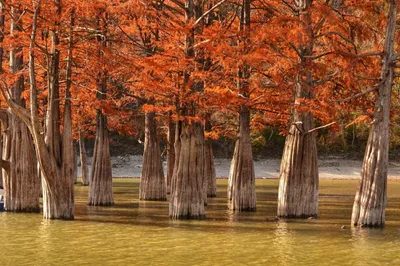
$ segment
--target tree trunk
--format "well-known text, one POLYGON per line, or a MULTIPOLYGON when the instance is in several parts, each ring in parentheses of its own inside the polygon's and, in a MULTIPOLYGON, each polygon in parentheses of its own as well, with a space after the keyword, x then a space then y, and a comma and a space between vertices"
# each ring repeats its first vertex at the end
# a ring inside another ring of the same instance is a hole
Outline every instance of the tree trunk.
POLYGON ((312 216, 316 217, 318 212, 318 184, 319 180, 316 142, 314 133, 308 133, 306 132, 314 127, 312 114, 308 112, 301 114, 294 111, 288 136, 286 138, 284 151, 281 163, 280 177, 278 197, 278 216, 287 217, 299 217, 306 218, 312 216))
POLYGON ((166 188, 164 176, 163 169, 161 154, 158 140, 157 135, 157 126, 155 118, 155 112, 145 113, 145 136, 142 173, 141 177, 140 186, 139 196, 140 200, 155 200, 166 201, 166 188))
POLYGON ((354 202, 352 214, 352 224, 358 226, 384 226, 385 222, 385 212, 387 197, 388 154, 389 142, 389 133, 390 111, 391 94, 394 76, 394 66, 395 54, 394 49, 398 0, 392 0, 389 7, 382 66, 378 94, 375 105, 374 118, 370 132, 364 157, 359 187, 354 202))
MULTIPOLYGON (((217 186, 216 183, 216 174, 214 160, 212 145, 212 141, 210 140, 206 140, 205 143, 204 153, 205 159, 205 189, 206 197, 216 197, 217 186)), ((211 130, 211 124, 208 118, 205 123, 205 128, 206 132, 211 130)))
MULTIPOLYGON (((91 174, 89 182, 89 197, 88 204, 95 206, 108 206, 114 204, 113 192, 111 160, 109 146, 109 134, 106 115, 99 109, 97 112, 97 123, 95 143, 91 174)), ((107 86, 108 74, 106 70, 98 73, 98 86, 97 99, 101 101, 107 99, 107 86)), ((104 37, 98 36, 97 40, 102 47, 107 47, 106 37, 107 35, 107 24, 102 23, 101 14, 100 12, 96 22, 99 29, 104 37)), ((99 48, 98 53, 101 58, 103 56, 103 52, 99 48)), ((105 13, 106 17, 107 13, 105 13)))
POLYGON ((216 174, 214 160, 212 145, 209 141, 206 141, 205 148, 205 179, 207 180, 206 184, 207 184, 205 189, 207 194, 207 197, 216 197, 217 186, 216 183, 216 174))
MULTIPOLYGON (((112 175, 111 160, 109 148, 109 135, 106 116, 98 109, 97 118, 97 125, 95 143, 93 158, 92 169, 89 184, 89 197, 88 204, 95 206, 108 206, 114 204, 113 194, 112 190, 113 186, 112 181, 112 175)), ((106 74, 101 78, 102 82, 100 85, 100 93, 97 94, 98 99, 105 99, 106 95, 106 74)))
MULTIPOLYGON (((55 30, 51 30, 51 53, 49 56, 48 66, 49 70, 48 77, 49 90, 48 101, 48 107, 46 120, 45 137, 40 133, 40 123, 38 117, 37 95, 36 80, 34 69, 34 44, 36 33, 36 19, 39 12, 39 5, 35 9, 30 48, 30 60, 29 64, 31 92, 31 115, 32 131, 39 161, 42 171, 43 214, 45 219, 74 219, 74 192, 73 187, 74 179, 73 174, 74 170, 73 155, 72 122, 71 99, 70 90, 71 82, 72 36, 69 37, 67 67, 65 96, 64 100, 63 129, 62 136, 60 129, 61 114, 60 110, 59 77, 59 65, 60 55, 57 46, 59 42, 57 34, 55 30)), ((55 4, 58 13, 61 14, 61 2, 57 0, 55 4)), ((71 29, 73 22, 73 13, 71 13, 71 29)))
POLYGON ((181 136, 180 138, 182 131, 182 123, 181 121, 177 121, 175 124, 175 131, 174 150, 175 155, 174 162, 173 173, 171 181, 171 188, 170 193, 172 193, 172 185, 174 181, 177 177, 177 175, 179 164, 180 155, 181 145, 181 136))
POLYGON ((169 207, 169 216, 175 219, 199 219, 205 217, 203 188, 204 168, 204 134, 202 126, 197 123, 183 126, 181 137, 181 148, 179 152, 179 163, 176 176, 172 181, 171 190, 171 197, 169 207))
MULTIPOLYGON (((232 161, 231 166, 228 184, 228 192, 229 206, 232 210, 241 211, 256 211, 255 177, 254 166, 251 143, 250 136, 250 111, 247 105, 245 103, 240 106, 239 115, 239 131, 238 138, 235 145, 235 149, 232 161)), ((246 55, 249 49, 248 45, 250 36, 250 30, 251 0, 243 0, 242 3, 240 15, 239 33, 243 36, 238 44, 241 48, 239 50, 241 55, 246 55)), ((237 86, 238 92, 242 97, 248 101, 250 100, 250 91, 249 87, 250 69, 247 64, 242 62, 238 64, 237 81, 237 86)))
POLYGON ((310 132, 314 127, 313 115, 309 112, 300 113, 296 108, 301 105, 300 99, 312 99, 312 94, 310 88, 314 88, 314 83, 312 75, 312 71, 308 66, 311 62, 311 57, 314 53, 314 40, 313 25, 311 16, 313 0, 300 0, 295 6, 298 12, 299 24, 304 25, 302 34, 305 36, 304 41, 299 44, 298 50, 300 51, 299 62, 300 67, 297 74, 294 78, 293 94, 293 101, 289 129, 289 133, 286 138, 283 156, 281 161, 280 178, 278 197, 278 216, 289 217, 316 217, 318 213, 318 185, 319 179, 315 133, 310 132))
POLYGON ((8 159, 10 167, 9 171, 4 173, 4 184, 5 194, 4 209, 8 211, 27 212, 40 212, 39 198, 40 194, 40 180, 37 175, 36 166, 36 156, 31 136, 29 131, 25 124, 15 115, 11 115, 11 130, 10 151, 8 159))
POLYGON ((175 130, 176 126, 170 118, 168 122, 168 134, 167 139, 168 137, 167 150, 167 172, 166 179, 167 193, 170 193, 171 189, 171 182, 173 174, 174 169, 175 157, 175 147, 174 149, 175 141, 175 130))
MULTIPOLYGON (((43 208, 44 218, 51 219, 73 219, 74 215, 73 174, 73 150, 70 88, 71 82, 72 36, 69 36, 68 51, 68 57, 66 65, 66 83, 64 104, 63 131, 62 140, 52 132, 46 132, 46 139, 45 139, 41 122, 39 118, 38 93, 36 81, 35 64, 35 45, 37 30, 37 21, 40 11, 41 2, 39 0, 34 6, 31 36, 29 48, 29 66, 30 104, 30 112, 10 97, 8 93, 0 85, 0 91, 13 113, 17 115, 28 127, 32 135, 38 161, 42 170, 43 182, 43 208), (55 154, 56 150, 56 145, 60 145, 59 154, 55 154), (56 139, 61 140, 61 143, 53 143, 56 139)), ((49 77, 49 82, 48 86, 49 90, 59 90, 56 81, 58 77, 49 77)), ((56 31, 52 31, 52 53, 47 56, 51 57, 55 56, 56 44, 54 37, 56 31)), ((54 119, 46 119, 46 130, 55 130, 53 126, 54 119)), ((61 100, 53 97, 59 92, 53 92, 49 91, 50 99, 49 103, 61 100)), ((47 115, 50 116, 58 112, 48 108, 55 105, 48 105, 47 115)), ((58 75, 58 69, 49 70, 48 75, 58 75)), ((71 10, 71 26, 69 31, 72 35, 73 16, 75 16, 71 10)), ((54 2, 59 11, 61 5, 60 0, 54 2)), ((53 68, 53 64, 49 62, 48 69, 53 68)), ((57 121, 61 121, 60 116, 57 121)))
MULTIPOLYGON (((177 126, 175 144, 175 164, 171 188, 171 196, 169 206, 169 217, 176 219, 199 219, 205 217, 204 204, 205 200, 204 195, 204 129, 202 125, 196 122, 190 121, 178 121, 177 126)), ((193 20, 201 16, 203 7, 200 1, 189 0, 185 0, 185 20, 187 25, 191 24, 193 20)), ((190 75, 195 66, 193 69, 189 67, 183 72, 184 84, 184 89, 189 91, 193 94, 197 93, 203 90, 202 82, 190 83, 190 75)), ((195 38, 195 30, 193 28, 185 33, 185 54, 186 58, 195 58, 195 52, 194 48, 195 38)), ((198 107, 197 102, 193 101, 183 106, 179 106, 179 100, 177 106, 182 111, 177 114, 184 116, 198 116, 198 107)))
POLYGON ((73 148, 74 148, 73 151, 73 163, 74 163, 73 168, 74 172, 73 170, 73 176, 74 184, 77 184, 78 182, 78 161, 77 161, 78 159, 76 146, 74 143, 73 148))
POLYGON ((232 210, 243 211, 256 211, 255 178, 254 165, 252 151, 250 136, 250 114, 249 109, 244 106, 240 110, 239 127, 239 135, 236 143, 230 171, 228 190, 228 197, 230 201, 229 205, 232 210))
POLYGON ((79 138, 80 155, 81 167, 81 173, 82 185, 86 186, 89 185, 89 179, 87 161, 87 155, 85 145, 84 131, 80 131, 79 138))
MULTIPOLYGON (((7 127, 7 134, 5 134, 5 147, 3 156, 3 160, 8 161, 9 165, 9 170, 4 172, 4 185, 5 195, 4 209, 8 211, 27 212, 40 212, 39 200, 40 190, 40 181, 36 171, 36 156, 31 135, 28 128, 24 123, 17 115, 11 113, 7 116, 8 120, 7 127)), ((21 96, 24 89, 24 78, 21 74, 17 74, 22 70, 23 64, 23 58, 21 53, 21 49, 15 49, 10 52, 10 60, 11 72, 19 76, 12 89, 12 99, 19 105, 24 106, 21 96)), ((21 27, 14 22, 11 23, 11 34, 15 31, 20 31, 21 27)), ((21 11, 11 8, 14 16, 20 15, 21 11)))

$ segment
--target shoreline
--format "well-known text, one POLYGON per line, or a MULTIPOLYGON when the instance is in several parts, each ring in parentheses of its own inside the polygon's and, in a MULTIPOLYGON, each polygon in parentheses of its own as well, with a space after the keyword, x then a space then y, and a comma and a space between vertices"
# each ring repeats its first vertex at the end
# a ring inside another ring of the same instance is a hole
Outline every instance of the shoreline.
MULTIPOLYGON (((320 179, 335 180, 357 180, 361 177, 362 161, 360 160, 348 160, 341 158, 336 158, 321 159, 318 160, 319 173, 320 179)), ((115 178, 133 178, 141 176, 142 166, 142 156, 135 155, 133 156, 120 156, 112 157, 112 173, 115 178)), ((280 159, 260 159, 258 160, 254 160, 254 167, 256 179, 278 179, 280 170, 280 159)), ((221 158, 215 158, 215 163, 216 175, 218 179, 224 179, 229 175, 231 159, 221 158)), ((388 176, 389 176, 388 180, 400 180, 400 166, 397 162, 389 162, 388 176)), ((90 171, 92 158, 88 157, 88 161, 89 171, 90 171)), ((78 166, 78 176, 81 176, 81 170, 78 166)), ((164 173, 166 173, 166 163, 164 160, 164 173)))

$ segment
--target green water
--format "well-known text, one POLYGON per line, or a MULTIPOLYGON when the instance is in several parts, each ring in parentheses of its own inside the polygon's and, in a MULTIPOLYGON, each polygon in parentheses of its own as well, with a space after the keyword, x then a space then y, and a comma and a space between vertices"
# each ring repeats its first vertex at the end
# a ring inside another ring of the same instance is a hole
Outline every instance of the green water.
POLYGON ((267 216, 271 221, 276 214, 277 180, 257 180, 258 212, 235 214, 227 210, 226 197, 226 180, 218 180, 218 198, 210 199, 207 208, 207 219, 202 221, 173 221, 168 219, 168 204, 164 202, 138 202, 138 180, 114 179, 114 189, 116 205, 112 207, 86 207, 87 187, 76 186, 76 219, 72 221, 46 221, 38 214, 26 214, 0 213, 1 238, 0 243, 0 265, 390 265, 400 265, 400 181, 389 181, 387 217, 387 226, 383 229, 355 229, 348 226, 351 214, 351 208, 357 181, 324 180, 320 181, 320 217, 316 220, 290 220, 277 222, 266 221, 267 216), (346 229, 341 229, 342 225, 347 225, 346 229))

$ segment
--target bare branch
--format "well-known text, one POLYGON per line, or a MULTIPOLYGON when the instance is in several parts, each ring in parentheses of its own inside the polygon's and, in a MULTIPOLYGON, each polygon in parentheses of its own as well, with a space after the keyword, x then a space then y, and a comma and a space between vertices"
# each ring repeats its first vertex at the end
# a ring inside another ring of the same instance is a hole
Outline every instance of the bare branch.
POLYGON ((369 93, 377 90, 379 88, 376 86, 374 87, 373 87, 363 92, 358 93, 354 95, 343 99, 335 100, 331 100, 331 102, 344 102, 349 101, 353 99, 357 98, 369 93))
POLYGON ((215 9, 217 8, 225 2, 226 2, 226 0, 222 0, 219 2, 207 11, 195 21, 194 26, 196 26, 198 24, 208 15, 215 9))
POLYGON ((332 125, 336 124, 336 122, 331 122, 331 123, 318 127, 312 129, 307 131, 308 132, 303 133, 305 134, 309 134, 318 130, 321 129, 328 127, 332 125))

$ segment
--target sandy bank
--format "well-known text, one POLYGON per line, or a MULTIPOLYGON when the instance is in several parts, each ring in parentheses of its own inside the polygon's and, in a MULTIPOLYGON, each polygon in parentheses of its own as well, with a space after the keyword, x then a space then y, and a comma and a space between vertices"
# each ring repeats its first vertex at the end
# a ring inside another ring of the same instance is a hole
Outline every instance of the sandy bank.
MULTIPOLYGON (((325 179, 358 179, 361 171, 362 162, 357 160, 347 160, 339 158, 330 158, 332 159, 319 160, 319 164, 320 178, 325 179)), ((142 156, 118 156, 112 158, 113 174, 114 177, 138 177, 141 175, 142 163, 142 156)), ((279 178, 280 160, 276 159, 264 159, 255 161, 255 172, 257 178, 279 178)), ((229 175, 230 159, 226 159, 216 158, 215 161, 216 171, 217 177, 226 177, 229 175)), ((393 163, 389 163, 389 178, 394 179, 400 179, 400 165, 393 163)), ((80 176, 80 167, 77 172, 80 176)), ((91 158, 89 158, 89 165, 91 161, 91 158)))

